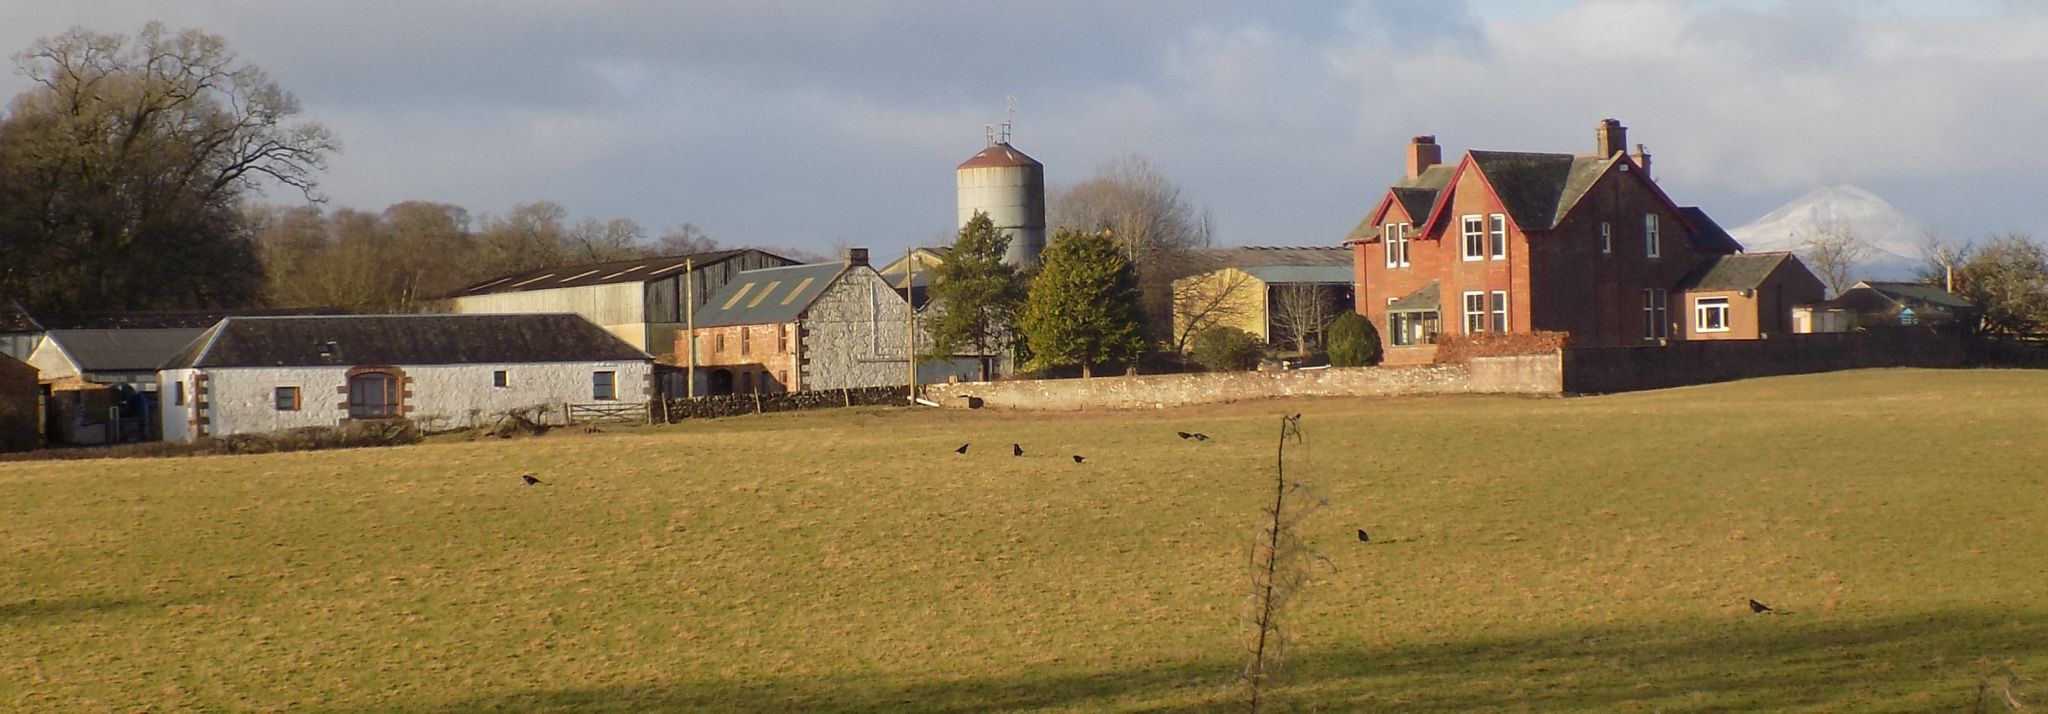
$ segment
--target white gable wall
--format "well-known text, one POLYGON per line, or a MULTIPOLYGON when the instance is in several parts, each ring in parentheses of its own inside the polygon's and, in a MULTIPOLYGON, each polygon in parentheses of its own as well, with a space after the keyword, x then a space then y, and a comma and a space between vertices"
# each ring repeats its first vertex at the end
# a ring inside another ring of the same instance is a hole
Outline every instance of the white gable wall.
MULTIPOLYGON (((431 432, 488 425, 510 410, 545 405, 542 417, 551 423, 561 423, 563 404, 646 404, 651 365, 644 361, 401 366, 411 395, 403 400, 409 416, 431 432), (616 398, 608 403, 593 399, 593 374, 600 371, 615 372, 616 398), (494 387, 494 371, 507 371, 508 387, 494 387)), ((336 426, 347 418, 347 375, 352 366, 221 368, 167 371, 161 375, 168 396, 173 390, 171 379, 186 382, 188 406, 195 395, 192 382, 200 372, 206 377, 205 411, 210 436, 278 431, 311 426, 336 426), (279 387, 299 387, 301 408, 293 412, 276 409, 275 390, 279 387)), ((191 415, 172 405, 167 395, 164 413, 165 440, 190 440, 196 437, 185 425, 191 415)))
POLYGON ((82 376, 78 366, 62 349, 56 341, 45 334, 34 349, 24 361, 38 369, 40 374, 39 380, 48 381, 82 376))

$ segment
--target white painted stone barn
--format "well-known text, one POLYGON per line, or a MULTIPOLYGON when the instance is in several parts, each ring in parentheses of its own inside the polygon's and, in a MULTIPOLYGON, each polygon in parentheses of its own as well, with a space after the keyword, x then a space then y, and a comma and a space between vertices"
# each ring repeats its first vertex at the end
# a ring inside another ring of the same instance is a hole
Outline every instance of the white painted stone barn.
POLYGON ((487 426, 511 410, 542 406, 541 415, 558 424, 567 405, 598 406, 645 405, 651 394, 651 356, 584 318, 573 314, 497 314, 286 317, 230 317, 207 330, 161 368, 163 439, 173 441, 341 424, 348 420, 407 417, 432 430, 487 426))

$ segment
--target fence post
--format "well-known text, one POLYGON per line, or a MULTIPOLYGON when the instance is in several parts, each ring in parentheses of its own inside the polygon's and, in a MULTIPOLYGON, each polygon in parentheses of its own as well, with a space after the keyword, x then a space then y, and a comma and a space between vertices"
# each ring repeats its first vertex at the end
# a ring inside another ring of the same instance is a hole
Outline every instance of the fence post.
POLYGON ((850 388, 842 388, 842 394, 844 406, 848 407, 852 406, 850 394, 850 388))
POLYGON ((572 409, 571 405, 565 402, 563 405, 563 412, 564 426, 572 426, 573 422, 572 409))
POLYGON ((753 397, 755 412, 757 415, 762 413, 762 404, 760 394, 758 391, 753 392, 753 397))

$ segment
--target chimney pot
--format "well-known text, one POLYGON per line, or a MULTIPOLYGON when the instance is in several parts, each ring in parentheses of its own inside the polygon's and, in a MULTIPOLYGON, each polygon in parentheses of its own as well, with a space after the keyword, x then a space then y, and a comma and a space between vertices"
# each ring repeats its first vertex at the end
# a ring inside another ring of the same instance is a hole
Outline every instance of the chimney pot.
POLYGON ((852 247, 844 250, 844 264, 850 267, 855 266, 865 266, 869 265, 868 249, 864 248, 852 247))

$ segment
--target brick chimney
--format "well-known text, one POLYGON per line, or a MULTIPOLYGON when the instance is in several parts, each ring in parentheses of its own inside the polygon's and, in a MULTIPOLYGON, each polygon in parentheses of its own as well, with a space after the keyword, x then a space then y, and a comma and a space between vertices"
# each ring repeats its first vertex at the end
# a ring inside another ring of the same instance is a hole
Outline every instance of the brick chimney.
POLYGON ((1414 136, 1407 150, 1406 176, 1411 179, 1419 176, 1424 170, 1441 162, 1442 152, 1433 135, 1414 136))
POLYGON ((1612 118, 1607 118, 1602 120, 1600 124, 1596 129, 1596 148, 1595 155, 1602 159, 1610 158, 1627 150, 1626 129, 1619 120, 1612 118))
POLYGON ((1640 171, 1640 175, 1646 179, 1651 178, 1651 155, 1648 154, 1643 144, 1638 143, 1635 148, 1635 152, 1632 156, 1640 171))
POLYGON ((847 267, 862 266, 869 266, 868 248, 850 247, 844 250, 844 263, 847 267))

